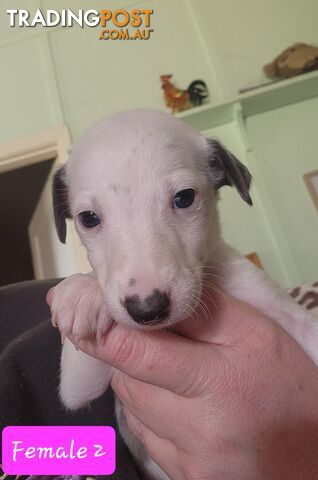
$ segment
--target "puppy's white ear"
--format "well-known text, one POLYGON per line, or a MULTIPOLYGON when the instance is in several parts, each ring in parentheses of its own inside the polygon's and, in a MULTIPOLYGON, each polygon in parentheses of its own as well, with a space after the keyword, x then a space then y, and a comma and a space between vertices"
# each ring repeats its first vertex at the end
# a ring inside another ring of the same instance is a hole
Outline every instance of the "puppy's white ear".
POLYGON ((249 192, 252 177, 248 169, 230 152, 219 142, 214 139, 207 139, 208 145, 208 160, 211 171, 212 181, 215 189, 218 189, 225 185, 234 186, 237 190, 244 201, 250 205, 253 205, 249 192))
POLYGON ((53 207, 55 222, 56 227, 59 239, 64 244, 66 240, 66 218, 71 218, 69 207, 68 198, 68 191, 65 179, 65 167, 61 167, 54 175, 53 180, 52 190, 53 202, 53 207))

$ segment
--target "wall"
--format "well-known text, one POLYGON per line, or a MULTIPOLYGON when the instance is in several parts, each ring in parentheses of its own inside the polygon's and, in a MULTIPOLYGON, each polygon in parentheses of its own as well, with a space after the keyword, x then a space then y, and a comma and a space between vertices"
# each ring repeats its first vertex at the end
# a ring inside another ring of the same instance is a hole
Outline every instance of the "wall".
MULTIPOLYGON (((0 23, 0 63, 9 66, 0 80, 1 103, 5 106, 0 113, 0 141, 27 133, 59 124, 63 120, 69 125, 73 139, 76 140, 83 131, 103 116, 118 110, 139 107, 165 109, 159 77, 161 74, 175 72, 175 79, 181 85, 187 86, 194 78, 205 78, 212 92, 216 90, 214 85, 207 53, 200 37, 193 29, 193 21, 190 11, 183 0, 152 2, 121 1, 120 6, 137 5, 141 8, 154 7, 156 12, 153 23, 156 32, 150 41, 139 42, 115 41, 111 42, 98 40, 100 28, 57 28, 52 30, 24 29, 7 29, 8 20, 3 12, 7 8, 12 8, 11 0, 4 0, 4 5, 0 16, 3 29, 0 23), (171 42, 172 31, 176 33, 171 42)), ((58 9, 70 7, 74 9, 74 3, 62 0, 54 1, 42 0, 43 9, 51 8, 58 9)), ((102 0, 93 1, 83 0, 79 8, 104 8, 106 3, 102 0)), ((17 1, 17 7, 33 9, 38 0, 17 1)), ((107 8, 118 8, 118 2, 107 2, 107 8)), ((212 100, 217 98, 212 94, 212 100)))
MULTIPOLYGON (((118 110, 144 107, 165 110, 158 76, 164 73, 173 73, 178 86, 186 86, 195 78, 203 78, 207 83, 214 103, 236 96, 239 88, 264 81, 261 66, 294 41, 318 42, 318 32, 315 23, 318 13, 318 2, 314 0, 150 0, 142 2, 135 0, 107 1, 107 8, 127 7, 154 8, 153 26, 155 31, 151 40, 143 42, 98 41, 98 28, 10 29, 5 9, 12 8, 12 0, 3 0, 0 15, 0 62, 2 66, 0 80, 0 142, 65 123, 69 126, 73 142, 91 125, 103 116, 118 110)), ((281 109, 252 117, 247 122, 247 131, 254 149, 251 155, 246 153, 236 125, 228 124, 207 133, 220 136, 250 167, 257 181, 253 191, 256 207, 252 210, 240 203, 234 191, 226 188, 222 194, 221 210, 225 238, 244 253, 257 250, 268 272, 284 286, 318 278, 318 265, 311 259, 317 236, 317 215, 301 182, 301 177, 304 172, 317 167, 315 134, 313 125, 318 124, 316 105, 309 100, 288 110, 281 109), (293 201, 284 203, 282 199, 289 197, 291 190, 283 175, 288 165, 292 183, 298 184, 293 201), (301 164, 297 149, 304 145, 305 154, 301 164), (297 212, 297 229, 292 220, 291 211, 297 212), (302 126, 309 121, 312 126, 310 130, 302 126), (293 133, 293 141, 289 143, 289 132, 293 133)), ((74 2, 66 0, 15 0, 14 8, 42 9, 74 8, 74 2)), ((79 8, 105 8, 104 0, 82 0, 79 8)))
MULTIPOLYGON (((155 31, 150 41, 138 42, 112 41, 98 41, 98 28, 56 28, 52 29, 34 28, 10 29, 5 9, 12 8, 12 0, 3 0, 0 15, 0 64, 4 66, 0 80, 0 141, 60 124, 63 120, 69 125, 74 141, 90 125, 101 117, 116 110, 140 107, 164 109, 159 79, 160 74, 171 72, 180 86, 186 86, 195 78, 203 78, 207 81, 213 102, 236 95, 239 88, 264 81, 261 67, 289 44, 297 40, 318 43, 318 36, 315 19, 318 15, 318 2, 314 0, 202 0, 165 0, 140 2, 136 0, 107 1, 107 7, 116 9, 120 6, 154 8, 153 24, 155 31)), ((74 3, 69 0, 16 0, 14 8, 26 8, 33 11, 38 7, 60 9, 69 7, 74 9, 74 3)), ((104 0, 82 0, 80 8, 105 8, 104 0)))
POLYGON ((318 16, 318 2, 313 0, 190 0, 197 17, 213 62, 217 66, 218 79, 221 84, 223 99, 236 95, 241 88, 251 85, 257 85, 267 80, 262 73, 262 67, 273 59, 283 50, 295 42, 318 43, 318 34, 316 20, 318 16))

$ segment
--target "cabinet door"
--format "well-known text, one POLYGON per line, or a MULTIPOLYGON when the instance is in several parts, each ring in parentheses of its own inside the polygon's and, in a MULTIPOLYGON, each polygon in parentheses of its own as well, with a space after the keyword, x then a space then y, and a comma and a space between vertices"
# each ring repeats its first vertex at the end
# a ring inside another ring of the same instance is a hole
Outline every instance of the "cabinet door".
POLYGON ((234 188, 224 187, 220 190, 220 196, 219 207, 222 232, 224 240, 244 255, 256 253, 265 271, 282 286, 286 287, 293 284, 288 261, 282 254, 285 248, 284 243, 278 234, 268 205, 264 205, 263 193, 261 187, 261 180, 255 167, 255 156, 247 153, 239 131, 234 121, 204 132, 205 136, 217 138, 247 166, 253 175, 253 180, 251 188, 251 195, 253 202, 253 207, 249 206, 243 202, 234 188))
POLYGON ((269 197, 274 207, 298 271, 298 277, 293 279, 293 284, 306 283, 318 280, 318 217, 316 208, 307 190, 303 175, 318 168, 318 97, 256 115, 247 119, 247 131, 253 147, 255 158, 269 197))

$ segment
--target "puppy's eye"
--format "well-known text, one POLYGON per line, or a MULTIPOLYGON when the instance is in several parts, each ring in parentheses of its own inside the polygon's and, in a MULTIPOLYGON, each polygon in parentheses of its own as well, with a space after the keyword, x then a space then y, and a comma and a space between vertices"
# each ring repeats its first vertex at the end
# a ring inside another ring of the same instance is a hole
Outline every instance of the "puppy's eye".
POLYGON ((181 191, 177 192, 172 201, 172 207, 180 209, 189 207, 193 202, 195 197, 195 190, 191 188, 187 189, 185 189, 181 191))
POLYGON ((92 228, 100 224, 101 222, 98 216, 92 211, 84 211, 85 212, 81 212, 79 215, 80 220, 83 226, 87 228, 92 228))

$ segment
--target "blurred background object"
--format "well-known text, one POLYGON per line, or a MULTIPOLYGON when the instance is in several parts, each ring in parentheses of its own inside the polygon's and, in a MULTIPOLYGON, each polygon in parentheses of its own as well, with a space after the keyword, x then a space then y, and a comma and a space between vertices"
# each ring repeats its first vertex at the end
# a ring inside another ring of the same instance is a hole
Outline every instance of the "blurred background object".
POLYGON ((287 78, 318 69, 318 47, 316 47, 302 43, 296 43, 285 50, 270 63, 264 66, 263 69, 266 76, 270 78, 276 77, 287 78))

